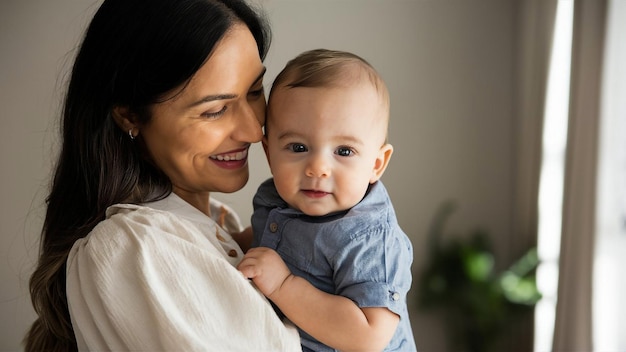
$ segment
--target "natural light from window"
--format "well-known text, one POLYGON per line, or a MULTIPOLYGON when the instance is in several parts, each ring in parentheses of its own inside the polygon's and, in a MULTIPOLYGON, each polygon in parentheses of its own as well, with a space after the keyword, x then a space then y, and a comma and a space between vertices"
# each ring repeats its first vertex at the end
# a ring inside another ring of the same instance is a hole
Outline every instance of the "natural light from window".
POLYGON ((542 145, 542 160, 539 191, 538 240, 538 252, 540 263, 537 269, 537 286, 543 297, 535 307, 534 350, 540 352, 552 350, 558 282, 558 266, 561 238, 564 168, 568 123, 571 52, 574 0, 558 0, 547 86, 542 145))
POLYGON ((623 37, 626 32, 626 1, 608 1, 607 28, 605 43, 601 108, 596 224, 596 234, 593 291, 593 329, 594 351, 626 351, 626 303, 621 297, 626 291, 626 277, 623 272, 626 265, 626 101, 626 68, 623 63, 626 62, 626 42, 623 37))

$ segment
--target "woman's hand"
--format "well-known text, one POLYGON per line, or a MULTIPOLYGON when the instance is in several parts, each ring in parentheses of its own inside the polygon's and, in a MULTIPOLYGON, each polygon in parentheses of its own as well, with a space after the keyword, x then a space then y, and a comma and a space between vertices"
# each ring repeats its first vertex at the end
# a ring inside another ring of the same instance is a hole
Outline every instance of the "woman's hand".
POLYGON ((243 273, 245 277, 252 279, 255 284, 264 295, 269 298, 275 293, 279 291, 283 284, 292 274, 280 256, 274 250, 265 247, 251 248, 245 255, 243 259, 237 268, 243 273))

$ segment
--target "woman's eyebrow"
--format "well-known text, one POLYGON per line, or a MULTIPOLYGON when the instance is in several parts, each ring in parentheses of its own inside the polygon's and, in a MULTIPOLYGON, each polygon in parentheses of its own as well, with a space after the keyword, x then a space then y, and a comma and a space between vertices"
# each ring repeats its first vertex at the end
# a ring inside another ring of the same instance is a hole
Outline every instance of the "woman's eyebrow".
POLYGON ((188 108, 191 108, 207 102, 219 100, 233 99, 237 97, 237 95, 233 94, 215 94, 217 95, 212 95, 206 96, 197 101, 194 102, 188 105, 188 108))
MULTIPOLYGON (((187 108, 191 108, 207 102, 219 100, 233 99, 238 96, 235 94, 217 94, 213 95, 209 95, 202 98, 190 104, 189 104, 187 108)), ((252 85, 253 86, 262 80, 267 70, 265 66, 264 66, 261 72, 254 81, 252 85)))

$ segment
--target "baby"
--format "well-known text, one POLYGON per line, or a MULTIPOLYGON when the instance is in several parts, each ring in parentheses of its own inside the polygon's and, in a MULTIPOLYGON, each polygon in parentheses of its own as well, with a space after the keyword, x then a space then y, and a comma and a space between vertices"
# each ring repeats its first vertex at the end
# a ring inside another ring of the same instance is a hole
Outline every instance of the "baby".
POLYGON ((389 116, 389 97, 385 83, 373 67, 360 57, 346 52, 320 49, 305 52, 290 61, 274 81, 269 99, 263 144, 273 177, 262 184, 254 198, 254 213, 252 217, 253 245, 238 267, 279 309, 284 315, 299 327, 303 351, 363 350, 416 351, 406 304, 406 297, 411 285, 412 244, 399 226, 388 193, 380 180, 389 162, 394 148, 386 141, 389 116))

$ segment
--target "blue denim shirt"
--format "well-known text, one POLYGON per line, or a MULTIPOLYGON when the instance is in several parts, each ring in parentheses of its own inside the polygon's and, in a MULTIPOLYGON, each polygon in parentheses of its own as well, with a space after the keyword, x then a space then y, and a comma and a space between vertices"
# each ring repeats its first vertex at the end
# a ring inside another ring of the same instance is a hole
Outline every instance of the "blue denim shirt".
MULTIPOLYGON (((361 202, 349 210, 318 217, 309 216, 288 206, 280 197, 275 188, 273 179, 269 179, 260 186, 253 200, 254 210, 252 221, 254 237, 253 246, 269 247, 277 251, 293 274, 304 278, 321 290, 331 294, 340 295, 351 299, 360 307, 385 307, 400 316, 399 325, 391 341, 384 351, 416 351, 407 309, 406 299, 412 280, 410 267, 413 259, 411 242, 398 225, 394 210, 384 185, 379 181, 372 185, 361 202)), ((335 351, 313 338, 300 329, 303 351, 335 351)))

